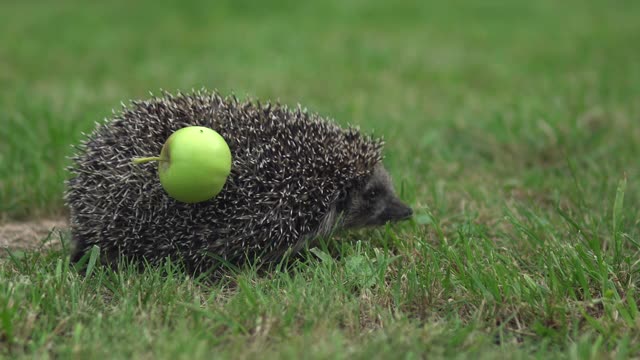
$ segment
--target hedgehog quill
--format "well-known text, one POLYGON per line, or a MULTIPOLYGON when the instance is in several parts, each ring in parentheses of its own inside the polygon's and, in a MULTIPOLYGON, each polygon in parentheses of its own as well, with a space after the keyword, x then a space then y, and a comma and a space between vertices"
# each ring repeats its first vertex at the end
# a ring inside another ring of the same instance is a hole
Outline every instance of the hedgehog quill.
POLYGON ((220 267, 223 261, 240 266, 248 261, 267 263, 280 261, 286 254, 297 252, 315 239, 329 235, 335 228, 350 229, 381 225, 410 218, 413 210, 396 196, 389 174, 382 163, 383 141, 363 134, 355 128, 342 128, 332 121, 298 107, 292 108, 278 104, 239 100, 234 96, 223 97, 218 92, 202 90, 188 93, 164 93, 159 97, 133 101, 119 113, 99 124, 76 149, 63 197, 70 213, 71 239, 74 248, 71 261, 77 261, 95 245, 100 247, 102 262, 113 265, 123 258, 156 264, 167 258, 181 261, 192 272, 208 271, 220 267), (191 204, 178 201, 167 195, 158 180, 157 169, 153 164, 133 164, 131 159, 159 153, 166 139, 177 130, 190 126, 204 126, 217 132, 227 141, 233 160, 230 173, 220 193, 210 200, 191 204))

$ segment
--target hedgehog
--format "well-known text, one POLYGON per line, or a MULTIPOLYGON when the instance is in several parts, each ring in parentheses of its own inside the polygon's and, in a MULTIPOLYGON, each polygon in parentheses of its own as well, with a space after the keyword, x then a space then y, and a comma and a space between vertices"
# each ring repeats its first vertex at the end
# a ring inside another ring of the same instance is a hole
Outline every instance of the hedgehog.
POLYGON ((334 120, 301 108, 250 99, 240 100, 234 95, 224 96, 217 91, 201 89, 173 94, 164 91, 145 100, 133 100, 102 122, 96 122, 95 129, 74 147, 75 152, 70 158, 64 196, 69 215, 72 248, 71 261, 76 263, 94 246, 99 246, 101 263, 115 265, 124 259, 139 263, 158 264, 168 258, 182 263, 190 271, 196 273, 214 270, 225 264, 240 266, 247 263, 264 264, 277 262, 339 229, 354 229, 378 226, 409 219, 413 210, 396 196, 390 175, 383 164, 384 139, 363 134, 356 126, 341 127, 334 120), (182 203, 168 196, 159 182, 156 166, 152 163, 137 165, 132 163, 133 158, 159 153, 166 139, 175 131, 186 126, 206 126, 218 132, 227 142, 232 154, 232 170, 221 192, 210 200, 192 204, 182 203))

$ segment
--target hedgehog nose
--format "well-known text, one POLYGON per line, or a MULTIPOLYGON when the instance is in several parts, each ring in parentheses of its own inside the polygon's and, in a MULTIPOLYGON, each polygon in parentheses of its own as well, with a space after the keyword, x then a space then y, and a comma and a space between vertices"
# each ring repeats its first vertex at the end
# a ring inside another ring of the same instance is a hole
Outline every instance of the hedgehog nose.
POLYGON ((404 219, 408 219, 413 215, 413 211, 411 207, 407 206, 405 206, 403 210, 402 210, 400 214, 400 218, 404 220, 404 219))
POLYGON ((392 216, 391 217, 396 220, 405 220, 409 218, 413 215, 413 211, 411 207, 410 207, 398 200, 394 200, 390 207, 390 208, 392 216))

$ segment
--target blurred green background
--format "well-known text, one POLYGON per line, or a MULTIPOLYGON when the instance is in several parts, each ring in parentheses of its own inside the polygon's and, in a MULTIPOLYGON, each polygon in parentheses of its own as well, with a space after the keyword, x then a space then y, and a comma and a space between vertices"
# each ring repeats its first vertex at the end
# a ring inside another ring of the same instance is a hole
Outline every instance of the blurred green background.
POLYGON ((307 108, 345 124, 355 124, 386 139, 386 161, 403 199, 417 210, 414 219, 396 226, 338 236, 336 259, 318 250, 289 270, 260 276, 248 269, 213 287, 165 269, 114 272, 98 267, 90 277, 68 268, 65 251, 32 251, 21 257, 0 257, 0 356, 155 358, 312 358, 416 358, 427 353, 437 358, 538 358, 598 359, 640 354, 640 314, 635 300, 640 279, 640 186, 640 2, 628 0, 352 1, 82 1, 0 0, 0 222, 47 217, 61 219, 65 214, 62 197, 72 147, 123 102, 150 97, 149 93, 206 88, 307 108))
POLYGON ((507 185, 544 192, 574 187, 566 182, 567 158, 575 160, 583 178, 596 171, 614 176, 637 175, 637 165, 640 80, 640 22, 638 1, 396 1, 253 2, 249 1, 115 1, 100 3, 64 1, 2 1, 0 5, 0 210, 4 219, 64 215, 61 196, 70 147, 123 102, 148 97, 150 92, 186 90, 202 87, 294 105, 298 103, 344 124, 353 123, 387 138, 387 162, 398 182, 404 181, 417 194, 416 205, 438 202, 428 189, 440 181, 458 192, 485 191, 484 203, 507 185))

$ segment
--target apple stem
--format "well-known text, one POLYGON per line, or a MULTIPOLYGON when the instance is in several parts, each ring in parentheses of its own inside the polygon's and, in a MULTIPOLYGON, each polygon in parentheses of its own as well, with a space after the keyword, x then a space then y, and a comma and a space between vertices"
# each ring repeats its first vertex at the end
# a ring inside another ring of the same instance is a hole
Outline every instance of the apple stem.
POLYGON ((163 161, 165 160, 160 157, 144 157, 140 158, 135 158, 131 161, 135 164, 139 164, 148 162, 153 161, 163 161))

